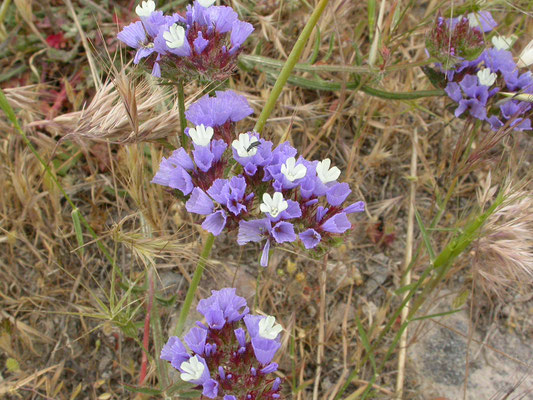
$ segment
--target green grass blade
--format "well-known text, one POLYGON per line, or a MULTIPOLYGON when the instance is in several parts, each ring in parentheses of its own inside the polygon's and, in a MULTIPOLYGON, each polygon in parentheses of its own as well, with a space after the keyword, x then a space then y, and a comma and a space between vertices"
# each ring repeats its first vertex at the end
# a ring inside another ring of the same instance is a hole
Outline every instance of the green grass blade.
POLYGON ((432 247, 430 238, 424 225, 421 217, 419 213, 416 208, 414 208, 416 220, 420 229, 421 234, 425 245, 430 257, 430 259, 432 263, 435 258, 435 253, 433 247, 432 247))

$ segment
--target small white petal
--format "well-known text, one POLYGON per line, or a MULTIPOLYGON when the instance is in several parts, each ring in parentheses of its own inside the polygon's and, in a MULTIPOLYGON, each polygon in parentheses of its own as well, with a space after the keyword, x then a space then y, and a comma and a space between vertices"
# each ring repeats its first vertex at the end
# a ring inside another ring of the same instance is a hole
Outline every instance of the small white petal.
POLYGON ((511 37, 497 36, 493 36, 495 37, 492 37, 491 41, 494 47, 498 50, 508 50, 512 47, 513 41, 511 37))
POLYGON ((142 1, 142 3, 136 7, 135 11, 138 16, 141 17, 149 17, 155 10, 155 2, 152 0, 148 0, 146 1, 142 1))
POLYGON ((185 38, 185 29, 181 26, 177 24, 173 24, 168 31, 163 32, 163 37, 165 40, 168 47, 173 49, 180 48, 184 44, 185 38))
POLYGON ((529 43, 523 50, 521 53, 517 62, 517 67, 522 68, 527 67, 533 64, 533 40, 529 42, 529 43))
POLYGON ((267 317, 259 321, 259 335, 263 338, 273 340, 277 337, 282 330, 283 329, 281 325, 275 322, 275 317, 271 316, 267 316, 267 317))
POLYGON ((476 27, 480 25, 479 18, 475 13, 469 13, 467 16, 469 22, 469 26, 472 28, 476 27))
POLYGON ((496 81, 497 76, 496 74, 491 72, 489 68, 484 68, 484 69, 477 72, 478 80, 481 85, 490 86, 496 81))
POLYGON ((205 8, 210 7, 213 3, 214 5, 215 0, 197 0, 200 5, 205 8))
POLYGON ((322 161, 318 163, 316 169, 317 175, 321 181, 321 182, 325 184, 337 180, 341 172, 339 168, 335 167, 330 168, 331 164, 331 159, 327 158, 322 161))
POLYGON ((232 142, 232 146, 237 152, 238 156, 244 158, 254 156, 257 152, 257 146, 250 146, 254 143, 259 141, 255 136, 250 136, 245 133, 239 135, 239 140, 235 140, 232 142))
POLYGON ((193 143, 199 146, 208 146, 214 134, 214 131, 212 127, 206 127, 203 124, 196 126, 196 128, 189 128, 189 135, 192 139, 193 143))
POLYGON ((281 172, 290 182, 294 182, 295 180, 303 178, 306 175, 307 169, 303 164, 296 165, 296 161, 294 157, 289 157, 286 161, 281 167, 281 172))
POLYGON ((204 364, 199 361, 198 356, 195 356, 184 362, 179 366, 184 372, 181 373, 181 379, 185 381, 191 381, 200 379, 203 373, 205 368, 204 364))
POLYGON ((279 192, 275 192, 272 197, 267 193, 263 193, 263 203, 260 204, 260 210, 264 213, 268 213, 274 218, 278 216, 281 212, 285 211, 288 207, 288 202, 283 199, 283 195, 279 192))

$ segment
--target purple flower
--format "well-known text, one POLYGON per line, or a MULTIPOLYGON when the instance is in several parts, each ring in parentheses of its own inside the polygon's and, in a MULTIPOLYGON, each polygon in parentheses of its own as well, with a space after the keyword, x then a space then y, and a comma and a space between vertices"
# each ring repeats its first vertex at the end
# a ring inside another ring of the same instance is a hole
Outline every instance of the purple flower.
POLYGON ((202 125, 213 127, 213 128, 224 125, 228 121, 237 122, 243 119, 252 113, 253 109, 249 106, 246 98, 232 91, 215 91, 215 98, 206 95, 190 106, 186 112, 186 116, 189 121, 195 125, 202 125))
POLYGON ((204 355, 204 349, 206 342, 207 334, 207 330, 197 327, 193 327, 189 332, 184 338, 185 342, 192 351, 200 355, 204 355))
POLYGON ((226 224, 227 218, 226 214, 223 210, 219 210, 207 216, 202 224, 202 228, 216 236, 220 235, 226 224))
POLYGON ((186 209, 190 212, 202 215, 207 215, 212 213, 214 208, 213 202, 210 198, 202 189, 198 188, 194 188, 191 195, 189 199, 186 203, 186 209))
POLYGON ((319 244, 321 240, 321 236, 318 232, 313 229, 310 228, 305 231, 299 234, 299 236, 306 249, 310 249, 314 248, 319 244))
POLYGON ((241 347, 245 347, 246 345, 246 335, 245 331, 241 328, 237 328, 239 329, 234 330, 235 335, 239 344, 241 347))
POLYGON ((498 24, 494 19, 489 11, 480 11, 476 13, 471 13, 467 15, 468 20, 471 27, 481 27, 481 30, 485 33, 492 31, 498 24))
POLYGON ((207 379, 203 384, 203 389, 202 394, 207 397, 213 399, 217 397, 219 384, 216 380, 212 379, 207 379))
POLYGON ((282 344, 274 340, 265 339, 258 336, 252 339, 252 346, 254 351, 254 355, 261 364, 265 365, 271 362, 275 354, 282 344))
POLYGON ((204 39, 201 31, 199 31, 198 34, 197 38, 193 42, 196 53, 201 54, 205 49, 209 43, 209 40, 204 39))
POLYGON ((327 202, 332 206, 340 206, 345 200, 351 192, 348 184, 344 182, 342 183, 337 183, 326 191, 327 202))
POLYGON ((194 188, 191 177, 187 170, 191 170, 195 167, 187 153, 181 148, 174 151, 168 159, 162 158, 158 171, 151 182, 164 186, 170 187, 174 189, 179 189, 184 195, 188 195, 194 188))
POLYGON ((190 357, 185 347, 177 336, 171 336, 161 351, 160 358, 164 360, 169 361, 174 368, 179 368, 182 362, 187 361, 190 357))
POLYGON ((296 241, 297 237, 295 233, 293 224, 284 221, 280 221, 272 228, 271 233, 277 243, 291 242, 296 241))
POLYGON ((238 16, 236 12, 230 7, 222 6, 217 6, 213 7, 210 7, 205 10, 209 26, 214 26, 216 31, 220 33, 225 33, 231 31, 234 22, 238 21, 238 16))
POLYGON ((222 328, 225 322, 231 323, 243 318, 249 311, 245 299, 236 295, 236 289, 232 288, 227 288, 219 291, 212 291, 212 296, 207 299, 201 299, 197 307, 197 310, 208 319, 209 315, 215 323, 212 327, 208 320, 208 323, 211 328, 218 329, 222 328))
POLYGON ((134 60, 134 64, 138 64, 142 58, 148 57, 150 55, 155 51, 154 47, 147 47, 147 39, 145 29, 141 21, 137 21, 125 27, 117 36, 118 39, 129 46, 137 50, 134 60))
POLYGON ((278 364, 276 363, 271 363, 259 371, 260 373, 265 375, 277 371, 278 367, 278 364))
POLYGON ((197 166, 201 171, 206 172, 210 170, 214 163, 218 162, 227 147, 226 143, 223 140, 220 139, 216 140, 212 140, 208 146, 199 146, 195 144, 193 154, 194 160, 197 166))
POLYGON ((346 213, 342 212, 335 215, 324 222, 320 227, 325 231, 331 233, 339 233, 337 234, 343 233, 347 230, 351 228, 351 224, 348 219, 346 213))
POLYGON ((359 212, 364 212, 365 208, 365 204, 363 201, 359 201, 359 202, 354 203, 345 208, 344 208, 343 212, 347 214, 349 214, 359 212))
POLYGON ((271 362, 275 354, 281 345, 278 340, 281 327, 280 325, 275 323, 275 319, 272 317, 266 317, 250 315, 244 316, 244 321, 252 341, 252 345, 256 358, 261 364, 265 365, 271 362))
POLYGON ((230 39, 232 46, 230 53, 231 54, 235 53, 253 31, 254 29, 252 25, 246 22, 238 20, 233 22, 232 27, 230 39))
POLYGON ((459 85, 455 82, 449 82, 446 87, 445 91, 451 99, 458 103, 459 102, 463 99, 462 93, 459 85))
POLYGON ((258 242, 262 241, 265 237, 269 235, 271 228, 271 224, 269 218, 263 218, 263 219, 247 221, 243 220, 239 222, 239 229, 237 241, 239 245, 243 245, 249 242, 258 242))

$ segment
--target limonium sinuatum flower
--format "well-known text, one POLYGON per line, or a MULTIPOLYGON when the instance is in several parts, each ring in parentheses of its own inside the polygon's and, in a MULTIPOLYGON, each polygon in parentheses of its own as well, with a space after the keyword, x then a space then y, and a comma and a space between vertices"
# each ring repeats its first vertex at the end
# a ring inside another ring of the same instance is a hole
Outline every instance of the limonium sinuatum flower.
POLYGON ((229 6, 214 6, 214 0, 195 0, 192 5, 188 5, 184 14, 175 13, 171 15, 164 15, 162 11, 156 10, 155 1, 149 0, 140 2, 135 9, 140 20, 127 26, 117 35, 118 39, 136 51, 133 63, 137 64, 144 60, 147 65, 152 66, 152 75, 176 81, 184 75, 209 80, 223 80, 231 74, 236 65, 236 59, 241 50, 243 44, 253 30, 253 25, 238 19, 238 14, 229 6))
POLYGON ((480 120, 488 122, 493 130, 498 130, 505 126, 511 129, 522 130, 531 130, 531 122, 528 116, 532 106, 531 102, 524 101, 513 94, 533 94, 533 77, 530 71, 521 72, 520 68, 527 66, 529 57, 533 61, 533 50, 530 55, 526 48, 516 61, 509 50, 515 38, 511 37, 493 36, 491 40, 492 47, 487 47, 481 34, 489 32, 498 25, 487 10, 448 20, 438 16, 435 30, 426 44, 429 54, 437 58, 443 57, 442 63, 437 64, 446 78, 445 90, 449 97, 458 104, 454 112, 457 117, 468 115, 480 120), (508 94, 509 98, 503 99, 498 93, 508 94), (453 62, 444 61, 453 58, 453 62))
POLYGON ((258 400, 267 400, 282 399, 281 388, 281 379, 272 376, 279 366, 273 360, 281 346, 280 337, 283 329, 273 316, 250 315, 245 299, 236 295, 236 288, 226 288, 218 291, 213 291, 209 298, 200 300, 197 311, 204 316, 204 321, 199 321, 183 338, 185 344, 176 336, 171 337, 161 351, 160 358, 167 361, 180 372, 180 378, 195 385, 202 390, 202 395, 210 399, 239 400, 253 399, 258 400))
MULTIPOLYGON (((358 202, 348 205, 343 205, 351 192, 348 184, 337 181, 342 171, 328 158, 318 161, 310 161, 297 155, 297 150, 286 141, 274 149, 273 143, 263 139, 255 132, 235 134, 235 123, 252 113, 245 98, 231 91, 219 92, 213 97, 205 96, 190 106, 185 115, 194 126, 185 130, 194 144, 190 155, 182 148, 175 150, 169 158, 164 158, 152 182, 177 190, 177 195, 186 197, 185 207, 191 213, 201 215, 201 227, 216 236, 237 229, 237 244, 244 245, 251 242, 262 243, 263 247, 260 259, 261 266, 267 266, 270 249, 275 245, 290 243, 301 246, 317 256, 328 250, 338 237, 353 227, 347 215, 364 211, 364 202, 358 202)), ((488 97, 488 88, 477 83, 477 76, 476 83, 465 82, 463 90, 467 93, 478 90, 480 99, 488 97)), ((472 104, 465 98, 463 108, 475 113, 483 109, 481 100, 476 100, 481 104, 472 104)), ((457 96, 463 96, 460 86, 457 96)))

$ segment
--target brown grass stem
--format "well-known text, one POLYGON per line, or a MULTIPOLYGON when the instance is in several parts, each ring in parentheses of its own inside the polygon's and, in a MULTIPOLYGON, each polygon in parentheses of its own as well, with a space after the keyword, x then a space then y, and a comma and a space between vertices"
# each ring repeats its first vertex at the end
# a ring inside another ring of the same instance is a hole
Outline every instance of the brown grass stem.
POLYGON ((322 363, 324 355, 325 337, 325 327, 326 323, 325 319, 326 297, 327 268, 327 254, 325 254, 323 262, 320 277, 320 295, 319 316, 318 335, 317 358, 317 367, 315 377, 313 392, 313 400, 318 400, 319 391, 322 368, 322 363))
MULTIPOLYGON (((406 248, 404 260, 404 275, 401 284, 402 287, 411 284, 411 271, 409 267, 412 257, 413 237, 415 213, 416 188, 417 166, 417 155, 416 146, 418 139, 417 130, 415 129, 412 136, 412 148, 410 172, 410 185, 409 204, 407 226, 406 248)), ((404 390, 405 367, 407 352, 407 326, 400 339, 398 359, 398 371, 396 385, 396 399, 401 400, 403 396, 404 390)), ((406 307, 402 308, 401 317, 402 325, 407 319, 409 308, 409 303, 406 303, 406 307)))

